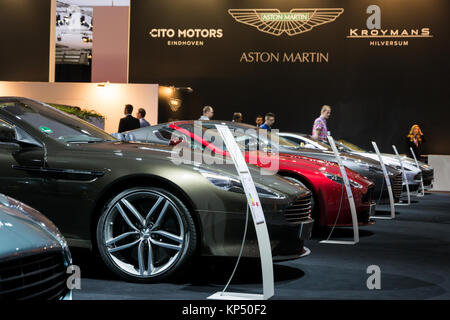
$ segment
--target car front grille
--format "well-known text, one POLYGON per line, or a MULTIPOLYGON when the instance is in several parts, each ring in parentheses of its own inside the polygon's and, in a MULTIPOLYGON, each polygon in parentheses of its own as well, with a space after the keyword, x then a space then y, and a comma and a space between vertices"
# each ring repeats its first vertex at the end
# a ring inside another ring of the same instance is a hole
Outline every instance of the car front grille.
POLYGON ((374 199, 374 187, 373 185, 369 187, 367 193, 363 196, 362 201, 364 203, 371 203, 374 199))
POLYGON ((291 205, 284 209, 283 213, 285 218, 287 222, 292 223, 299 223, 309 219, 312 209, 311 198, 311 194, 303 197, 296 199, 291 205))
POLYGON ((15 258, 4 262, 0 262, 0 300, 24 300, 28 299, 51 300, 59 299, 67 294, 68 290, 66 284, 67 277, 63 254, 62 252, 46 252, 24 257, 15 258))
POLYGON ((423 180, 424 186, 428 186, 432 184, 434 177, 434 170, 423 170, 422 173, 423 180))
POLYGON ((402 175, 400 174, 396 174, 391 180, 392 189, 394 198, 397 199, 399 199, 401 195, 403 187, 402 184, 402 175))
POLYGON ((420 173, 422 172, 418 173, 414 176, 414 180, 416 180, 420 181, 422 178, 422 173, 420 173))

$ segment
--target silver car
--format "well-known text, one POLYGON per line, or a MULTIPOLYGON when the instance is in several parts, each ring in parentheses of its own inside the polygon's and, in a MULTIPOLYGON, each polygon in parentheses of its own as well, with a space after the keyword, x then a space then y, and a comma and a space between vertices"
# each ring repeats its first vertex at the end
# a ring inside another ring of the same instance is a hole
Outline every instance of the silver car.
POLYGON ((55 225, 37 211, 26 205, 0 193, 0 301, 7 300, 27 300, 31 299, 44 300, 66 300, 71 299, 71 292, 66 283, 69 275, 66 270, 72 263, 71 255, 66 242, 55 225))
MULTIPOLYGON (((418 165, 422 168, 420 169, 417 168, 414 160, 404 156, 401 157, 407 180, 409 189, 412 194, 417 194, 422 191, 421 188, 421 183, 422 173, 428 178, 424 178, 424 185, 425 189, 432 188, 432 175, 433 175, 431 167, 423 163, 418 165), (429 176, 431 173, 431 179, 429 176)), ((331 150, 331 147, 326 142, 318 141, 306 134, 296 133, 288 133, 284 132, 279 134, 280 136, 305 148, 324 150, 331 150)), ((377 161, 379 160, 377 154, 363 149, 344 140, 336 140, 336 145, 340 151, 349 154, 354 154, 377 161)), ((384 163, 397 169, 401 169, 401 167, 396 156, 392 154, 382 153, 382 158, 384 163)), ((406 183, 403 181, 403 191, 406 191, 406 183)))

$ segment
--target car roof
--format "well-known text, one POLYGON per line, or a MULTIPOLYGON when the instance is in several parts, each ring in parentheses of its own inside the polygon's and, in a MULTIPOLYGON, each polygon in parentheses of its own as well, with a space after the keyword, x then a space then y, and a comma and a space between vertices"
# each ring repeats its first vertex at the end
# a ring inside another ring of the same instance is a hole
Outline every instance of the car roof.
POLYGON ((301 136, 306 137, 310 137, 310 135, 305 133, 293 132, 280 132, 280 135, 286 134, 287 135, 301 136))
POLYGON ((228 126, 245 127, 251 128, 255 128, 256 126, 244 123, 235 122, 222 120, 175 120, 177 121, 172 121, 167 123, 178 125, 185 124, 192 124, 200 122, 210 124, 223 124, 228 126))

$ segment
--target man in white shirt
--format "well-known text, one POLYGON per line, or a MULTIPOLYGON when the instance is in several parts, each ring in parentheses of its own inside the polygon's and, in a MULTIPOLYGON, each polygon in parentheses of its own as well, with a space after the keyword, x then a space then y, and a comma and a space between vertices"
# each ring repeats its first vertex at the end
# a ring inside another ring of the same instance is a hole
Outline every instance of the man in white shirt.
POLYGON ((141 108, 140 107, 137 113, 137 120, 138 118, 140 122, 140 126, 141 128, 143 127, 150 126, 150 123, 145 119, 146 113, 145 109, 141 108))
POLYGON ((214 114, 214 111, 212 107, 210 106, 205 106, 203 109, 203 115, 198 119, 201 120, 211 120, 214 114))

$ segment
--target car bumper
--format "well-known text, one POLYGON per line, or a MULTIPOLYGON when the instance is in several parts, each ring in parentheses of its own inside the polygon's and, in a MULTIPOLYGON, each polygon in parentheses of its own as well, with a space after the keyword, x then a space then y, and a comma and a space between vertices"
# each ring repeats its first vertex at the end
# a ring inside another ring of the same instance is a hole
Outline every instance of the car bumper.
POLYGON ((64 297, 63 297, 59 300, 73 300, 72 291, 73 290, 69 290, 64 297))
MULTIPOLYGON (((197 211, 202 225, 201 246, 200 255, 205 256, 230 257, 239 255, 245 230, 246 212, 223 212, 197 211)), ((313 219, 309 218, 303 221, 294 223, 286 222, 282 211, 269 212, 265 211, 265 217, 270 240, 273 258, 278 261, 285 260, 296 259, 307 255, 303 245, 305 240, 310 239, 313 227, 313 219)), ((255 230, 249 212, 247 231, 243 250, 242 257, 249 258, 259 257, 259 247, 255 230)))

